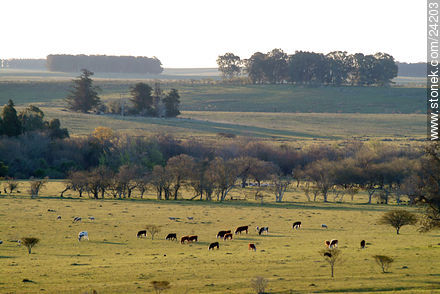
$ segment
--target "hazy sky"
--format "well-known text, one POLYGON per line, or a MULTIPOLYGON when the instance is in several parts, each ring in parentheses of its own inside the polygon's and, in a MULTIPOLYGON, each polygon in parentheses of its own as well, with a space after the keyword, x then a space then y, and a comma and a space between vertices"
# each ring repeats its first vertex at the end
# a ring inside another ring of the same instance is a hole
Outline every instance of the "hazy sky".
POLYGON ((398 61, 415 62, 426 60, 426 1, 418 0, 228 0, 126 0, 120 1, 102 0, 0 0, 0 58, 44 58, 49 54, 91 54, 157 56, 165 67, 216 67, 216 56, 230 51, 246 59, 255 51, 266 52, 279 47, 289 54, 298 50, 306 50, 325 53, 336 50, 367 53, 386 52, 394 56, 398 61))

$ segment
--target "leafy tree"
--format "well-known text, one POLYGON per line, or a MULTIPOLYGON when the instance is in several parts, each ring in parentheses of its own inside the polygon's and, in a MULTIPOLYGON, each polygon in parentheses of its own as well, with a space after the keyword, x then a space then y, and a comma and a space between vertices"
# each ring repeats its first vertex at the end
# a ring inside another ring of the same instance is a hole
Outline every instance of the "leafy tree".
POLYGON ((69 109, 75 111, 86 113, 95 108, 99 106, 101 102, 98 94, 99 88, 94 86, 91 77, 94 73, 86 69, 81 69, 81 75, 75 80, 73 80, 73 88, 70 93, 65 100, 69 109))
POLYGON ((42 130, 45 128, 44 115, 43 111, 41 111, 38 107, 31 105, 29 105, 25 110, 21 111, 19 115, 18 116, 22 126, 22 129, 24 133, 37 130, 42 130))
POLYGON ((9 168, 8 167, 3 161, 0 161, 0 177, 4 177, 8 175, 9 168))
POLYGON ((417 193, 419 202, 424 204, 425 209, 420 230, 423 232, 427 232, 431 230, 440 228, 440 142, 436 142, 428 145, 425 150, 425 154, 422 160, 420 175, 418 176, 417 193))
POLYGON ((386 85, 390 84, 392 79, 396 77, 398 72, 398 68, 392 56, 388 54, 384 53, 377 53, 373 56, 376 60, 372 70, 373 77, 376 84, 381 85, 386 85))
POLYGON ((140 82, 131 87, 130 92, 131 96, 130 101, 133 103, 135 112, 138 113, 145 115, 146 114, 152 114, 153 110, 153 104, 152 87, 145 83, 140 82))
POLYGON ((326 82, 329 84, 338 86, 347 82, 348 76, 348 72, 350 71, 348 57, 347 52, 338 51, 334 51, 329 53, 325 56, 327 61, 328 71, 326 78, 326 82))
POLYGON ((241 71, 241 68, 242 62, 239 56, 237 56, 232 53, 226 53, 226 54, 219 56, 218 56, 217 60, 218 70, 221 72, 224 79, 231 79, 239 75, 241 71))
POLYGON ((299 84, 320 84, 324 82, 325 78, 326 72, 328 72, 326 59, 324 55, 319 53, 299 51, 289 57, 289 77, 290 81, 299 84))
POLYGON ((31 237, 21 238, 21 243, 28 249, 28 253, 31 254, 31 251, 34 246, 39 243, 40 240, 37 238, 31 237))
POLYGON ((246 71, 253 84, 260 84, 264 82, 265 80, 266 55, 260 52, 255 52, 250 58, 245 61, 246 67, 246 71))
POLYGON ((165 116, 168 117, 175 117, 179 115, 180 113, 179 109, 180 101, 180 96, 177 90, 175 89, 171 89, 171 90, 166 96, 163 100, 163 102, 165 106, 165 116))
POLYGON ((270 84, 275 84, 283 82, 287 78, 288 66, 288 58, 287 54, 282 51, 284 50, 278 49, 274 49, 267 53, 265 63, 267 64, 264 68, 265 77, 270 84))
POLYGON ((20 135, 22 132, 22 126, 20 121, 17 115, 17 110, 13 107, 15 106, 12 100, 9 100, 7 105, 4 106, 2 112, 2 133, 10 137, 20 135))
POLYGON ((48 128, 49 134, 52 139, 60 139, 69 138, 69 133, 67 129, 68 128, 61 128, 61 124, 59 120, 59 119, 56 118, 51 120, 48 123, 48 128))
POLYGON ((392 210, 387 212, 383 215, 379 221, 380 224, 383 224, 390 225, 396 229, 396 233, 399 234, 400 232, 401 227, 407 225, 414 225, 416 224, 418 219, 416 215, 408 211, 402 210, 392 210))

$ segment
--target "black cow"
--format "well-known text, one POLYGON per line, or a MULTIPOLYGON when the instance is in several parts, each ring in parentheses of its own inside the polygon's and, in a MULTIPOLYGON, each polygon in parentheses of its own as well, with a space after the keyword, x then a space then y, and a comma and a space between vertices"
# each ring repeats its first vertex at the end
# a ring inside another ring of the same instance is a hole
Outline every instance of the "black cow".
POLYGON ((177 236, 176 233, 170 233, 166 236, 166 240, 177 240, 177 236))
POLYGON ((363 239, 360 243, 361 250, 362 249, 364 249, 366 244, 366 241, 364 240, 363 239))
POLYGON ((293 229, 300 229, 301 227, 301 223, 302 222, 298 221, 294 223, 293 224, 293 229))
POLYGON ((219 249, 219 242, 214 242, 209 245, 209 250, 216 248, 219 249))
POLYGON ((147 231, 145 230, 140 230, 142 231, 138 231, 137 236, 137 238, 139 238, 143 236, 146 237, 147 235, 147 231))
POLYGON ((225 235, 225 234, 230 233, 231 233, 231 230, 222 230, 224 231, 219 231, 216 237, 217 238, 223 238, 225 235))
POLYGON ((240 234, 244 231, 246 231, 246 234, 248 234, 248 227, 250 226, 239 226, 241 227, 237 227, 235 231, 235 234, 240 233, 240 234))

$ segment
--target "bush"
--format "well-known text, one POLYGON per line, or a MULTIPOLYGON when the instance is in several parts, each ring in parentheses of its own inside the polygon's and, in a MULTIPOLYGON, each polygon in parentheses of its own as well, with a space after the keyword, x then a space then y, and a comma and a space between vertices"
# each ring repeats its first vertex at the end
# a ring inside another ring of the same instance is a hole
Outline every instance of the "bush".
POLYGON ((377 255, 373 256, 376 262, 381 268, 383 273, 385 273, 387 272, 389 267, 394 260, 393 258, 387 256, 381 255, 377 255))
POLYGON ((168 289, 172 286, 170 286, 170 282, 166 281, 152 281, 151 284, 156 293, 160 293, 164 290, 168 289))
POLYGON ((31 237, 21 238, 21 243, 28 249, 28 253, 31 254, 32 247, 39 243, 39 239, 37 238, 31 237))
POLYGON ((402 210, 393 210, 388 212, 387 212, 383 215, 379 221, 380 224, 384 224, 393 226, 396 230, 397 234, 399 234, 400 230, 401 227, 405 225, 414 225, 416 224, 418 219, 416 215, 408 211, 402 210))

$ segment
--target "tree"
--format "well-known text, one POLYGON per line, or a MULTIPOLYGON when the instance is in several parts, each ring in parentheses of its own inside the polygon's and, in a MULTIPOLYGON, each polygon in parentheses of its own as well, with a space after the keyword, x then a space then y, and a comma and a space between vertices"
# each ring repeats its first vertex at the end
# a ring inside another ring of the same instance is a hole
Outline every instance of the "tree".
POLYGON ((334 275, 334 267, 340 262, 341 258, 341 251, 337 248, 327 248, 320 251, 320 252, 326 262, 328 262, 331 268, 331 276, 333 279, 334 275))
POLYGON ((221 72, 224 79, 231 79, 239 75, 241 71, 241 68, 242 62, 239 56, 237 56, 232 53, 226 53, 226 54, 219 56, 218 56, 217 60, 218 70, 221 72))
POLYGON ((157 199, 160 200, 162 199, 162 195, 163 193, 166 200, 170 199, 171 192, 170 189, 172 179, 171 175, 167 173, 163 167, 159 165, 155 165, 153 169, 150 183, 155 187, 157 195, 157 199))
POLYGON ((265 292, 265 288, 266 288, 268 283, 267 279, 264 278, 259 276, 256 276, 255 278, 251 280, 251 286, 255 292, 257 294, 264 294, 265 292))
POLYGON ((48 122, 48 126, 49 136, 53 139, 60 139, 69 138, 69 133, 67 129, 68 128, 61 128, 61 124, 59 120, 60 119, 54 118, 56 119, 53 119, 48 122))
POLYGON ((319 160, 312 163, 305 167, 304 173, 307 179, 315 183, 315 185, 320 191, 323 197, 324 202, 328 202, 327 198, 329 190, 335 185, 335 175, 334 171, 335 163, 331 162, 326 159, 322 159, 324 160, 319 160))
POLYGON ((396 77, 398 73, 398 68, 394 60, 393 56, 385 53, 377 53, 373 56, 376 60, 372 69, 372 73, 375 83, 382 86, 390 84, 392 79, 396 77))
POLYGON ((44 187, 47 182, 47 180, 43 179, 39 179, 35 180, 32 180, 30 183, 29 193, 31 194, 31 197, 37 197, 42 188, 44 187))
POLYGON ((165 116, 168 117, 175 117, 179 115, 180 113, 179 109, 180 101, 180 96, 177 89, 171 89, 169 93, 167 94, 163 100, 163 101, 165 108, 165 116))
POLYGON ((18 117, 21 123, 22 129, 24 133, 38 130, 42 130, 45 128, 44 115, 43 111, 41 111, 38 107, 31 105, 29 105, 25 110, 21 111, 18 117))
POLYGON ((134 106, 134 112, 139 114, 146 115, 144 114, 153 115, 153 104, 152 87, 145 83, 140 82, 136 84, 130 88, 130 93, 132 97, 130 99, 134 106))
POLYGON ((264 68, 265 76, 268 82, 275 84, 283 82, 287 78, 288 68, 288 58, 287 54, 282 51, 284 50, 278 49, 274 49, 267 53, 265 63, 267 64, 264 68))
POLYGON ((173 157, 169 159, 166 166, 165 171, 167 173, 171 176, 173 185, 171 189, 174 200, 178 200, 178 193, 184 181, 190 178, 191 173, 194 171, 195 163, 193 158, 185 154, 181 154, 173 157))
POLYGON ((28 249, 28 253, 31 254, 31 251, 34 246, 39 243, 40 240, 37 238, 31 237, 21 238, 21 243, 28 249))
POLYGON ((75 80, 73 80, 73 88, 68 95, 65 100, 69 109, 75 111, 86 113, 95 108, 101 103, 100 99, 98 95, 99 88, 94 86, 93 85, 93 80, 90 78, 94 73, 86 69, 81 69, 81 75, 75 80))
POLYGON ((420 175, 417 176, 417 188, 418 202, 424 204, 424 212, 420 230, 423 232, 427 232, 431 230, 440 228, 440 142, 436 142, 428 145, 425 149, 425 153, 422 161, 420 175))
POLYGON ((414 214, 408 211, 402 210, 392 210, 388 212, 387 212, 383 215, 379 221, 380 224, 383 224, 390 225, 396 229, 397 234, 399 234, 401 227, 405 225, 415 225, 417 222, 417 216, 414 214))
POLYGON ((381 267, 383 273, 385 273, 387 272, 389 267, 394 260, 393 258, 387 256, 381 255, 375 255, 373 257, 378 265, 381 267))
POLYGON ((260 84, 264 82, 265 80, 266 55, 260 52, 255 52, 250 58, 245 61, 246 67, 246 71, 253 84, 260 84))
POLYGON ((272 176, 271 187, 273 192, 275 195, 275 201, 278 202, 282 202, 284 195, 292 180, 290 176, 283 176, 279 171, 278 173, 272 176))
POLYGON ((156 225, 147 225, 145 228, 150 234, 152 238, 153 241, 155 235, 160 232, 160 227, 156 225))
POLYGON ((13 107, 15 106, 12 100, 9 100, 7 105, 4 106, 2 112, 2 133, 10 137, 20 135, 22 132, 22 126, 20 121, 17 115, 16 109, 13 107))
POLYGON ((226 161, 220 157, 215 157, 209 164, 207 171, 207 180, 213 182, 215 191, 217 195, 217 200, 221 201, 225 200, 228 194, 235 185, 235 183, 238 177, 238 170, 233 160, 226 161))

